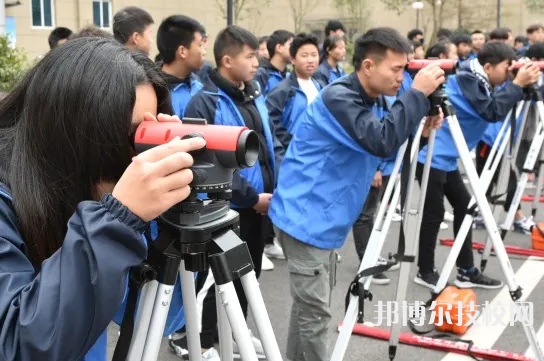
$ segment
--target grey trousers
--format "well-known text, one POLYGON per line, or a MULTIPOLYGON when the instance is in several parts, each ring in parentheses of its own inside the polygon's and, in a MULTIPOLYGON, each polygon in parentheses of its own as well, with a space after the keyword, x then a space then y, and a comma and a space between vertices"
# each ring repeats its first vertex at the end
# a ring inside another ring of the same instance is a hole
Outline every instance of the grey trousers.
POLYGON ((316 248, 295 239, 280 229, 274 226, 275 233, 284 251, 290 276, 290 289, 293 300, 291 311, 288 334, 286 355, 289 360, 296 361, 326 361, 330 360, 329 339, 329 332, 328 328, 331 317, 330 303, 336 275, 336 258, 333 250, 327 250, 316 248))

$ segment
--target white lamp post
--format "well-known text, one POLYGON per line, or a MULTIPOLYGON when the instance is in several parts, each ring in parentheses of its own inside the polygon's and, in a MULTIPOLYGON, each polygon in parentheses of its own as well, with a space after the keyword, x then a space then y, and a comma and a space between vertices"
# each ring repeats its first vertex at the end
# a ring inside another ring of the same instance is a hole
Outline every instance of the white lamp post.
POLYGON ((416 28, 419 28, 419 19, 420 11, 424 6, 423 2, 419 1, 417 1, 412 3, 412 7, 416 10, 416 28))

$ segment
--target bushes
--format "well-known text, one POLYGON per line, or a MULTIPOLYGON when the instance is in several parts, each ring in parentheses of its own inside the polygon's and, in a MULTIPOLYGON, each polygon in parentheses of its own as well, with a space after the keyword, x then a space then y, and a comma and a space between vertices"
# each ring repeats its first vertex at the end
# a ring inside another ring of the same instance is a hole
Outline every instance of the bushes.
POLYGON ((15 85, 19 78, 26 69, 27 65, 27 60, 25 55, 20 50, 12 48, 9 40, 7 36, 0 36, 0 92, 8 92, 15 85))

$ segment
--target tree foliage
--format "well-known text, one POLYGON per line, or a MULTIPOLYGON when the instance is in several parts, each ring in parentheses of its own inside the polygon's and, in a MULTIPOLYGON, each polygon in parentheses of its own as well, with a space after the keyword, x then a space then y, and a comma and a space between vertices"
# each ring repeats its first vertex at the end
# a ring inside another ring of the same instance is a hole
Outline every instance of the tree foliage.
POLYGON ((289 4, 291 12, 293 18, 295 33, 303 31, 305 18, 318 4, 321 0, 289 0, 289 4))
POLYGON ((544 0, 525 0, 525 2, 527 9, 531 12, 544 13, 544 0))
MULTIPOLYGON (((241 21, 248 19, 253 19, 256 15, 261 16, 261 9, 267 7, 270 2, 269 0, 233 0, 233 18, 234 24, 237 24, 241 21)), ((223 18, 226 19, 227 17, 227 2, 224 0, 215 0, 216 7, 220 10, 223 18)))
POLYGON ((0 36, 0 91, 6 92, 11 90, 27 67, 27 58, 21 51, 12 47, 8 37, 6 36, 0 36))
POLYGON ((371 16, 371 8, 369 5, 370 0, 334 0, 334 6, 338 9, 344 12, 347 17, 346 22, 350 28, 357 29, 357 32, 362 33, 367 29, 369 20, 371 16))

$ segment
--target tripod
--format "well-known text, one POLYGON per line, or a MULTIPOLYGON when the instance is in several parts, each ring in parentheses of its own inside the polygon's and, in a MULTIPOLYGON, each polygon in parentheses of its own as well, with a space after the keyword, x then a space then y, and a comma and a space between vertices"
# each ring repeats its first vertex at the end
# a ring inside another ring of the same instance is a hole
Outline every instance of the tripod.
POLYGON ((201 353, 193 273, 211 268, 216 285, 221 359, 232 360, 232 335, 237 343, 242 361, 257 361, 257 356, 233 283, 236 278, 240 280, 256 323, 267 359, 271 361, 282 361, 281 356, 258 284, 247 245, 239 239, 239 216, 237 212, 230 210, 228 200, 215 200, 206 205, 193 194, 188 199, 164 214, 160 218, 161 233, 156 241, 150 245, 149 255, 146 263, 131 273, 131 280, 142 286, 139 305, 134 322, 136 326, 126 357, 119 358, 130 361, 153 361, 157 359, 174 287, 179 271, 183 292, 189 355, 191 361, 201 361, 201 353))

